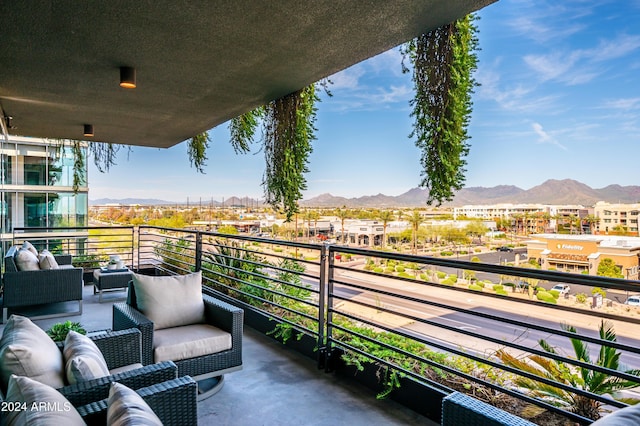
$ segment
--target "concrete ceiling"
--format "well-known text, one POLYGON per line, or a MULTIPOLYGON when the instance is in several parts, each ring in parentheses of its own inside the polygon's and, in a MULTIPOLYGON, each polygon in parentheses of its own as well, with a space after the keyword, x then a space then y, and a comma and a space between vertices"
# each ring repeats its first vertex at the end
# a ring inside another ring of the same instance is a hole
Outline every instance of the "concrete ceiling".
POLYGON ((82 1, 74 0, 1 0, 0 5, 0 104, 4 116, 12 116, 10 133, 26 136, 84 140, 82 124, 93 124, 95 131, 94 141, 158 147, 170 147, 252 109, 321 79, 485 6, 496 0, 283 0, 267 1, 245 0, 212 1, 149 0, 145 1, 101 0, 82 1), (120 66, 136 67, 138 88, 131 90, 118 87, 120 66))

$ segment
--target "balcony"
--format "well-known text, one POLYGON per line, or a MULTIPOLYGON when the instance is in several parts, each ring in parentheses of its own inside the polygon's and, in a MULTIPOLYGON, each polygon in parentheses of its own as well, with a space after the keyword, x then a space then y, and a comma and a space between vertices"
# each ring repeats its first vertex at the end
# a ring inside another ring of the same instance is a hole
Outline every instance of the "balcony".
MULTIPOLYGON (((640 282, 490 264, 347 247, 262 239, 254 237, 142 226, 71 229, 16 229, 14 243, 28 240, 37 245, 72 253, 79 260, 104 259, 110 254, 119 254, 132 268, 143 273, 186 273, 193 270, 203 270, 205 292, 245 308, 244 370, 228 375, 223 391, 199 404, 201 425, 216 421, 225 424, 306 424, 311 423, 430 424, 439 422, 441 398, 454 390, 467 391, 502 408, 515 407, 516 414, 537 413, 530 421, 545 425, 562 416, 587 425, 591 420, 529 392, 516 383, 524 377, 613 410, 626 405, 577 384, 537 375, 505 361, 504 352, 518 358, 539 356, 576 371, 590 371, 639 383, 637 376, 573 357, 571 337, 589 345, 592 361, 596 359, 602 345, 620 353, 622 362, 632 368, 640 367, 640 346, 634 336, 640 335, 640 310, 616 302, 630 292, 638 292, 640 282), (595 287, 606 290, 607 298, 571 296, 556 298, 536 289, 539 284, 547 289, 558 283, 571 285, 574 295, 595 287), (617 334, 616 342, 601 339, 596 332, 601 320, 611 321, 617 334), (542 338, 557 350, 550 354, 537 343, 542 338), (576 333, 562 327, 562 322, 576 327, 576 333)), ((111 328, 111 303, 100 303, 86 284, 83 316, 68 317, 90 329, 111 328)), ((60 319, 37 321, 44 329, 60 319)), ((123 295, 116 293, 104 297, 108 301, 123 295)))

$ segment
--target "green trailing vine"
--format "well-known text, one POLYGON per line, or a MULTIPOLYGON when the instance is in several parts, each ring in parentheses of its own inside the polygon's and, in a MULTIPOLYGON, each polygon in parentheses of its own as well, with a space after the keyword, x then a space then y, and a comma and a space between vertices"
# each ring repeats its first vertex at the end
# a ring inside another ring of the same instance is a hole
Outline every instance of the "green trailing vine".
POLYGON ((266 164, 262 185, 264 189, 266 202, 285 213, 288 222, 298 211, 298 202, 302 197, 302 192, 308 187, 305 175, 308 171, 308 158, 312 151, 312 142, 315 138, 316 102, 320 101, 317 91, 320 86, 330 95, 327 89, 330 80, 324 80, 280 98, 231 120, 229 127, 232 146, 237 153, 245 153, 249 152, 259 126, 262 125, 262 148, 264 152, 266 164))
POLYGON ((318 99, 314 84, 267 104, 264 125, 264 147, 266 166, 263 181, 266 201, 277 209, 281 209, 285 214, 288 222, 298 210, 298 202, 302 197, 302 193, 307 187, 305 175, 308 171, 308 158, 312 151, 312 142, 315 138, 315 103, 318 99))
MULTIPOLYGON (((102 173, 108 172, 111 167, 116 164, 115 159, 116 161, 117 154, 125 145, 101 142, 89 142, 89 151, 94 161, 96 168, 102 173)), ((129 151, 132 148, 128 147, 129 151)))
POLYGON ((197 171, 204 174, 204 167, 206 164, 207 157, 206 155, 206 151, 209 146, 210 140, 209 136, 207 132, 203 132, 203 133, 196 135, 189 141, 188 146, 188 154, 191 165, 196 168, 197 171))
POLYGON ((230 142, 236 153, 237 154, 250 152, 250 146, 254 138, 260 120, 264 117, 265 111, 264 107, 259 107, 235 118, 231 120, 229 125, 230 135, 230 142))
POLYGON ((421 150, 422 180, 420 185, 430 190, 427 204, 440 203, 452 200, 455 191, 463 188, 466 160, 469 150, 467 129, 472 108, 471 94, 476 83, 472 75, 477 66, 477 57, 475 52, 478 48, 474 14, 426 33, 411 41, 402 51, 404 58, 408 57, 413 65, 413 79, 415 90, 415 96, 411 103, 414 122, 410 138, 416 138, 415 144, 421 150))
POLYGON ((81 141, 75 140, 71 144, 74 158, 73 175, 73 188, 74 194, 77 193, 80 187, 86 184, 85 156, 81 141))

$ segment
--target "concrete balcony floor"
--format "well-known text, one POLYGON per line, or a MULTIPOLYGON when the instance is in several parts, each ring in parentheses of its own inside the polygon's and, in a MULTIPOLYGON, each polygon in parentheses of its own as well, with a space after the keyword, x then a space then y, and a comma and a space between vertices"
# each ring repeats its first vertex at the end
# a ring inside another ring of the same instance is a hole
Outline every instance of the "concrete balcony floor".
MULTIPOLYGON (((200 425, 353 425, 436 425, 432 421, 390 400, 376 400, 374 392, 353 381, 318 370, 314 362, 250 328, 245 326, 243 345, 243 370, 226 375, 224 386, 220 392, 198 404, 198 416, 200 425)), ((115 300, 122 300, 124 292, 105 293, 102 304, 98 303, 98 296, 93 294, 93 286, 87 284, 84 288, 83 314, 33 321, 45 330, 56 323, 68 320, 79 322, 88 330, 102 330, 111 328, 112 305, 115 300)), ((45 307, 42 312, 31 311, 24 314, 52 313, 54 307, 76 311, 77 303, 45 307)))

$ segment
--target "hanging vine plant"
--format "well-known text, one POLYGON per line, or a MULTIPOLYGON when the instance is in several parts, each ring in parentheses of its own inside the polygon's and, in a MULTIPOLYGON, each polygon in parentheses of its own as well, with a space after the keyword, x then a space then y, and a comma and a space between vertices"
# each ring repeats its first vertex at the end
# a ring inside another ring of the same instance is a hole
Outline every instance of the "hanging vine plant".
POLYGON ((331 81, 325 80, 275 100, 264 106, 232 119, 229 126, 232 145, 237 154, 249 152, 259 126, 262 125, 262 148, 264 152, 266 164, 262 185, 264 190, 266 202, 284 213, 288 222, 298 211, 298 202, 302 197, 302 192, 308 187, 305 175, 308 171, 308 158, 312 151, 312 142, 315 138, 316 103, 319 99, 317 92, 318 87, 323 87, 329 96, 327 88, 331 81))
POLYGON ((82 142, 78 140, 73 140, 71 145, 74 158, 73 173, 73 190, 74 194, 77 193, 80 187, 87 184, 86 183, 85 154, 82 146, 82 142))
POLYGON ((413 130, 409 137, 415 139, 416 146, 421 150, 422 180, 420 186, 430 189, 427 204, 440 204, 453 198, 455 191, 461 189, 465 181, 465 164, 469 149, 467 129, 472 108, 471 94, 476 83, 472 75, 476 69, 478 41, 475 35, 477 30, 474 24, 475 16, 470 14, 464 18, 426 33, 411 41, 402 51, 404 58, 408 57, 413 66, 413 79, 416 97, 410 102, 413 109, 411 115, 414 119, 413 130))
MULTIPOLYGON (((117 154, 125 145, 102 142, 89 142, 88 144, 90 154, 93 158, 94 163, 97 169, 102 173, 108 172, 111 167, 116 164, 117 154)), ((131 150, 131 147, 126 147, 130 150, 131 150)))
POLYGON ((196 168, 197 171, 204 174, 204 168, 207 159, 206 152, 209 146, 210 140, 208 133, 204 132, 195 136, 189 141, 188 146, 188 154, 191 165, 196 168))

